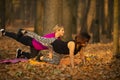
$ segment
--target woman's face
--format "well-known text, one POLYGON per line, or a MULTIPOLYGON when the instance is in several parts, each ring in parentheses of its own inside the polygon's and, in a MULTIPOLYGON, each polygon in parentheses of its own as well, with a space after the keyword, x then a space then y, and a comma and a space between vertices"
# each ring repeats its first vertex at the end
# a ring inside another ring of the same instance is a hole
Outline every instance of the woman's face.
POLYGON ((88 43, 88 41, 90 40, 86 39, 80 37, 77 37, 76 40, 77 44, 81 46, 81 47, 85 47, 88 43))
POLYGON ((89 40, 88 39, 84 39, 81 44, 82 48, 83 47, 87 46, 89 40))
POLYGON ((56 32, 58 32, 60 36, 64 36, 64 28, 61 28, 61 29, 56 32))

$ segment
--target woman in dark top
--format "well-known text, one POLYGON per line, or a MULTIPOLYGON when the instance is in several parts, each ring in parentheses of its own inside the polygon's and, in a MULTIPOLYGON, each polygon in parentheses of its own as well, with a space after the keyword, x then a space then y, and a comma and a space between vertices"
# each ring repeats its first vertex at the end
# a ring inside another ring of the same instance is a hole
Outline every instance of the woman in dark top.
MULTIPOLYGON (((74 55, 78 53, 81 49, 82 47, 86 46, 86 45, 90 39, 90 35, 87 33, 81 33, 77 35, 76 34, 75 40, 71 40, 66 42, 64 41, 53 38, 44 38, 32 32, 26 31, 26 35, 29 36, 33 37, 35 39, 39 42, 46 46, 50 47, 53 51, 53 54, 55 52, 61 54, 69 54, 70 58, 70 62, 73 69, 74 67, 74 55)), ((39 58, 41 59, 39 60, 43 60, 44 62, 44 57, 43 56, 39 58)))

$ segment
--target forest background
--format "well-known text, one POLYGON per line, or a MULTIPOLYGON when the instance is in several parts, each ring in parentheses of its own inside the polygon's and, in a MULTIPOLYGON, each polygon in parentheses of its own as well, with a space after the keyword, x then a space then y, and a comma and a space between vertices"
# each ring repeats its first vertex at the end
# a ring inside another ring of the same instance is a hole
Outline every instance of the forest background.
MULTIPOLYGON (((120 0, 0 0, 0 28, 4 28, 11 31, 17 32, 18 29, 22 28, 33 31, 40 35, 43 35, 47 33, 51 32, 52 29, 56 24, 63 25, 65 29, 65 33, 64 40, 68 40, 72 39, 74 35, 79 33, 80 32, 88 32, 92 37, 87 48, 85 50, 86 55, 89 55, 88 62, 90 65, 89 60, 90 60, 94 59, 90 57, 92 54, 92 57, 95 52, 94 56, 99 56, 100 55, 100 50, 103 51, 102 58, 105 58, 106 62, 107 61, 109 61, 111 65, 113 61, 110 62, 109 59, 106 60, 105 55, 106 54, 110 55, 109 56, 111 60, 112 58, 110 57, 119 56, 120 54, 120 48, 119 50, 120 42, 120 13, 120 0)), ((15 51, 17 47, 19 47, 29 52, 29 48, 23 45, 5 37, 5 38, 0 37, 0 45, 1 43, 0 52, 0 59, 13 58, 15 57, 15 51)), ((6 75, 8 75, 11 80, 14 75, 15 77, 13 78, 18 79, 22 78, 23 74, 27 73, 31 74, 30 80, 33 80, 33 76, 31 72, 23 72, 22 70, 18 71, 17 69, 13 68, 13 69, 17 71, 13 74, 11 75, 9 74, 13 73, 11 69, 6 67, 5 65, 1 65, 2 69, 0 71, 1 72, 5 74, 1 79, 5 79, 6 75)), ((81 79, 85 80, 86 78, 90 77, 91 80, 94 78, 96 79, 97 76, 92 77, 91 75, 96 74, 94 73, 89 73, 89 70, 85 69, 88 74, 90 75, 88 75, 84 74, 84 78, 79 70, 76 71, 78 72, 77 76, 78 77, 74 76, 71 77, 67 75, 69 77, 63 76, 62 77, 62 78, 73 79, 81 79)), ((113 77, 114 76, 105 77, 105 79, 109 79, 110 78, 116 80, 120 75, 115 74, 117 75, 113 77)), ((24 68, 21 64, 21 63, 13 65, 8 65, 7 66, 14 66, 17 65, 18 67, 22 66, 22 68, 24 68)), ((57 72, 56 70, 56 74, 54 74, 55 77, 57 73, 62 73, 61 68, 57 72)), ((82 66, 83 67, 78 67, 79 63, 76 68, 82 68, 82 69, 86 67, 86 65, 82 66)), ((119 66, 117 62, 119 62, 119 59, 115 60, 116 64, 119 66)), ((104 75, 98 74, 101 75, 99 78, 102 79, 104 75)), ((30 67, 31 67, 28 63, 23 64, 26 65, 30 67)), ((115 70, 118 69, 118 74, 120 70, 118 67, 117 67, 115 70)), ((38 79, 42 79, 38 77, 34 77, 34 78, 38 79)), ((68 68, 68 72, 66 71, 65 70, 65 75, 67 72, 68 74, 69 70, 68 68)), ((93 60, 95 65, 96 63, 97 62, 93 60)), ((107 69, 108 74, 110 71, 107 69)), ((46 74, 51 79, 52 79, 50 76, 46 74)), ((35 68, 36 70, 40 70, 37 68, 35 68)), ((49 68, 53 71, 53 68, 49 68)), ((36 74, 40 75, 40 72, 36 74)), ((105 64, 105 66, 107 66, 108 67, 109 66, 105 64)), ((112 69, 114 74, 114 69, 112 69)), ((102 61, 99 62, 104 62, 104 60, 102 61)), ((32 68, 30 68, 30 71, 33 67, 33 65, 32 68)), ((93 69, 92 67, 93 71, 94 72, 94 67, 93 69)), ((108 75, 107 72, 105 75, 108 75)), ((99 59, 101 60, 101 56, 99 59)), ((27 77, 28 79, 29 80, 29 77, 27 77)), ((45 70, 44 68, 43 71, 45 70)), ((35 75, 34 71, 33 72, 35 75)))

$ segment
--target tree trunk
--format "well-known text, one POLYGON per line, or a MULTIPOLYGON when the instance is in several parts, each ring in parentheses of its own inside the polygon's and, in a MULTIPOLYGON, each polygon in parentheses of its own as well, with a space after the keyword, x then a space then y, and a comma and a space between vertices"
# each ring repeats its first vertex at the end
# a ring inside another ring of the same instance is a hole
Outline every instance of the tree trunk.
POLYGON ((51 32, 51 31, 56 24, 58 24, 58 20, 59 12, 58 14, 59 9, 58 4, 59 6, 58 2, 59 4, 59 0, 45 0, 45 9, 44 13, 45 11, 44 16, 44 22, 43 33, 45 34, 51 32))
POLYGON ((90 4, 91 0, 85 0, 85 10, 83 16, 83 21, 81 29, 81 32, 88 32, 88 28, 87 23, 88 13, 90 8, 90 4))
POLYGON ((78 4, 78 0, 72 0, 72 4, 73 3, 71 8, 72 12, 73 17, 72 15, 72 22, 73 24, 72 27, 73 25, 72 29, 72 33, 74 36, 77 32, 77 22, 76 24, 77 18, 77 5, 75 4, 78 4))
POLYGON ((72 16, 71 4, 71 0, 67 1, 69 0, 63 0, 63 23, 65 30, 64 40, 70 40, 72 37, 72 27, 75 27, 73 26, 72 25, 72 18, 73 14, 72 16))
POLYGON ((119 53, 119 32, 118 19, 118 0, 114 0, 114 23, 113 36, 113 45, 114 43, 113 48, 113 54, 116 55, 119 53))
POLYGON ((77 16, 78 14, 77 25, 77 33, 82 32, 88 32, 87 27, 87 22, 88 14, 90 6, 90 0, 79 0, 78 5, 78 10, 77 14, 78 12, 77 16))
POLYGON ((0 28, 5 28, 5 0, 0 0, 0 12, 1 10, 0 15, 0 28))
POLYGON ((95 0, 91 0, 90 5, 90 9, 88 13, 87 26, 88 24, 88 32, 91 33, 92 33, 93 30, 91 28, 93 27, 91 27, 93 19, 95 18, 95 12, 96 10, 95 11, 96 7, 95 3, 96 5, 95 0))
POLYGON ((113 23, 113 5, 114 1, 113 0, 109 0, 108 3, 108 20, 107 33, 107 38, 111 40, 112 40, 112 35, 113 23))
POLYGON ((38 0, 34 1, 34 6, 37 6, 33 8, 35 8, 34 11, 35 9, 34 13, 35 11, 35 16, 34 14, 35 18, 35 22, 34 31, 39 34, 42 35, 43 35, 43 17, 44 7, 43 2, 44 4, 44 0, 38 0), (37 1, 37 2, 36 3, 36 1, 37 1))
POLYGON ((104 26, 105 32, 105 36, 107 33, 108 21, 108 1, 110 0, 104 0, 104 10, 105 20, 103 21, 105 21, 104 25, 106 26, 104 26))
POLYGON ((12 15, 11 17, 13 11, 12 10, 12 0, 6 0, 6 25, 11 25, 11 19, 12 15), (10 13, 11 13, 11 14, 10 15, 10 13))
POLYGON ((93 28, 94 26, 93 30, 94 28, 93 35, 93 43, 101 42, 100 41, 100 30, 99 25, 100 27, 99 22, 99 16, 100 18, 99 13, 100 9, 100 5, 99 2, 100 4, 99 0, 96 0, 96 13, 95 20, 93 22, 93 28))
POLYGON ((104 0, 100 0, 100 22, 101 34, 105 34, 106 30, 105 32, 105 17, 104 12, 105 14, 104 6, 105 2, 104 4, 104 0))
MULTIPOLYGON (((119 18, 118 20, 119 22, 118 22, 119 24, 118 24, 120 26, 120 0, 118 0, 118 8, 119 10, 118 10, 118 13, 119 15, 118 15, 118 18, 119 18)), ((120 40, 119 40, 119 53, 120 53, 120 40)), ((119 35, 120 35, 120 27, 119 27, 119 35)), ((120 38, 119 38, 120 39, 120 38)))
POLYGON ((83 30, 80 29, 83 29, 85 27, 84 24, 84 19, 85 15, 84 17, 85 13, 85 4, 86 6, 85 1, 87 0, 78 0, 77 15, 77 33, 81 33, 79 32, 83 30))
POLYGON ((58 7, 58 14, 59 12, 58 17, 58 23, 59 25, 63 25, 63 13, 62 15, 63 11, 63 0, 59 0, 58 7))
POLYGON ((83 0, 78 0, 77 9, 77 33, 79 33, 81 29, 82 26, 81 25, 82 16, 83 10, 85 3, 84 5, 83 0))

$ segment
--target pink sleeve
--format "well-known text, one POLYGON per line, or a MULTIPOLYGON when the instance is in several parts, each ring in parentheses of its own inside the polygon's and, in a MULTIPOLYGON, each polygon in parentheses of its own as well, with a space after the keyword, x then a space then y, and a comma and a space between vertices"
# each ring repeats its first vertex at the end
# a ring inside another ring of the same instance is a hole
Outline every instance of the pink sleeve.
POLYGON ((50 33, 45 35, 42 37, 51 38, 55 37, 55 33, 50 33))
MULTIPOLYGON (((54 38, 55 37, 55 33, 50 33, 45 35, 42 37, 50 38, 54 38)), ((61 39, 59 36, 58 39, 61 39)))

